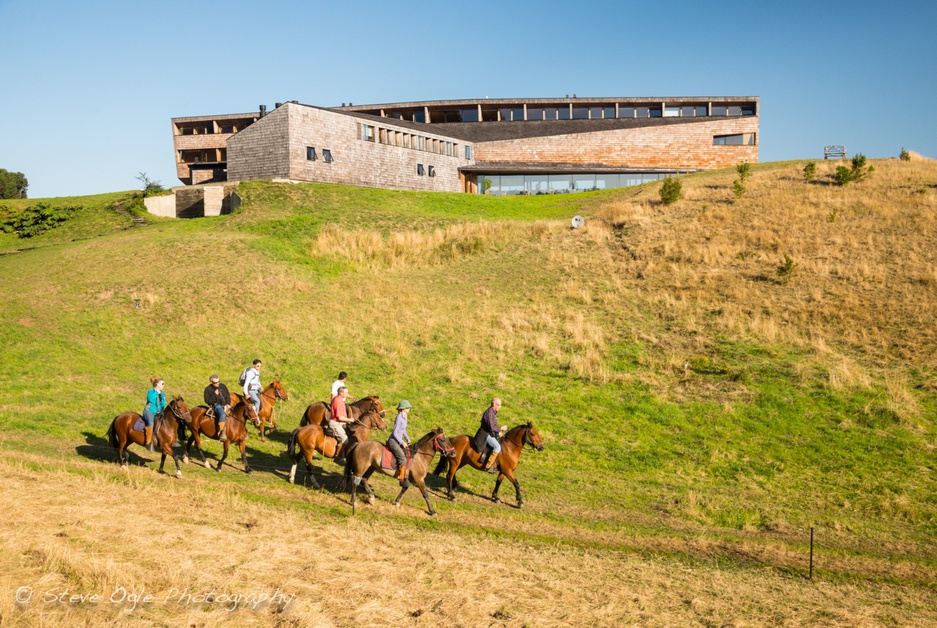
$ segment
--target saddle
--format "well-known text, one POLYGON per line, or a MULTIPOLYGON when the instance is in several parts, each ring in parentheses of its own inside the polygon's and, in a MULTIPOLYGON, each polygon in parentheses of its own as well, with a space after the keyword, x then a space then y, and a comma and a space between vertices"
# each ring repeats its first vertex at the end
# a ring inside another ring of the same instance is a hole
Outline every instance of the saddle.
MULTIPOLYGON (((381 469, 392 470, 398 469, 396 458, 391 450, 386 447, 385 444, 381 458, 381 469)), ((413 465, 413 458, 408 447, 403 447, 407 460, 405 467, 407 470, 413 465)))
MULTIPOLYGON (((470 442, 473 450, 479 454, 483 454, 487 448, 486 439, 488 435, 487 431, 480 427, 470 442)), ((497 439, 499 443, 503 442, 503 436, 499 436, 497 439)))

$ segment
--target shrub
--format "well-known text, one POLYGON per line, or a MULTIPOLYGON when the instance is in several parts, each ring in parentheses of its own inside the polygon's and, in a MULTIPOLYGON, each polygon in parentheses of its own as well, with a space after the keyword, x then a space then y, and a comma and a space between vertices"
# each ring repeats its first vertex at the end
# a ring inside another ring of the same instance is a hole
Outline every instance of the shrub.
POLYGON ((797 265, 789 256, 785 254, 783 263, 777 267, 776 271, 779 284, 786 284, 794 276, 797 265))
POLYGON ((58 226, 69 218, 69 214, 79 208, 73 207, 56 208, 41 202, 12 216, 6 217, 0 224, 0 230, 6 233, 14 233, 20 238, 31 238, 58 226))
POLYGON ((741 179, 736 179, 733 183, 733 194, 738 201, 743 196, 746 191, 746 189, 741 179))
POLYGON ((867 162, 866 157, 860 153, 852 158, 851 180, 856 182, 861 181, 870 176, 874 171, 874 167, 870 165, 867 166, 867 162))
POLYGON ((678 179, 674 177, 669 177, 664 180, 660 190, 660 197, 663 203, 667 205, 674 203, 682 198, 682 185, 678 179))
POLYGON ((850 169, 845 166, 837 166, 837 167, 833 176, 834 180, 838 185, 842 186, 846 186, 852 179, 852 173, 850 169))
POLYGON ((805 180, 809 182, 813 180, 816 176, 816 162, 810 160, 805 166, 803 170, 803 175, 805 180))
POLYGON ((899 157, 901 161, 909 161, 911 160, 910 153, 903 147, 902 146, 899 157))
POLYGON ((28 182, 25 176, 19 172, 11 172, 0 167, 0 199, 23 199, 27 198, 27 194, 28 182))
POLYGON ((751 171, 751 163, 744 162, 737 165, 736 167, 739 177, 739 179, 743 184, 750 175, 751 171))
POLYGON ((143 192, 144 197, 156 195, 164 191, 164 189, 161 182, 149 179, 146 173, 140 171, 135 179, 139 180, 144 185, 143 192))

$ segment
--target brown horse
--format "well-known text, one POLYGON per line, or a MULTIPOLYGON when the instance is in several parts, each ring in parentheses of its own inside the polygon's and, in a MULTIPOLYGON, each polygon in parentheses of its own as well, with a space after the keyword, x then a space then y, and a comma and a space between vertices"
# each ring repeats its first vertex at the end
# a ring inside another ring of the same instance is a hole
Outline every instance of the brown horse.
MULTIPOLYGON (((274 407, 277 400, 281 400, 285 402, 289 400, 289 396, 279 379, 275 378, 272 382, 265 387, 259 394, 261 404, 261 408, 258 413, 259 419, 259 423, 254 425, 259 425, 261 442, 265 442, 265 425, 268 420, 272 423, 271 431, 278 427, 277 423, 273 414, 274 407)), ((244 396, 237 393, 230 393, 233 408, 244 396)), ((251 400, 248 396, 246 401, 250 402, 251 400)))
MULTIPOLYGON (((289 479, 290 483, 294 483, 298 463, 301 455, 305 459, 306 467, 306 480, 311 478, 314 489, 320 488, 312 473, 311 463, 315 452, 319 452, 322 456, 335 459, 338 453, 338 440, 331 436, 326 436, 323 427, 315 422, 294 430, 289 437, 287 454, 292 462, 292 466, 289 479), (295 451, 298 445, 299 452, 295 451)), ((383 418, 379 403, 356 418, 353 423, 348 424, 349 437, 344 449, 346 456, 355 444, 367 441, 372 429, 385 430, 387 425, 383 418)))
MULTIPOLYGON (((500 503, 498 492, 503 479, 507 477, 515 486, 518 508, 524 507, 519 484, 515 476, 515 470, 518 465, 520 455, 525 444, 538 451, 543 451, 544 447, 543 440, 530 421, 510 429, 503 439, 501 452, 498 454, 496 462, 499 472, 491 499, 496 503, 500 503)), ((439 475, 448 467, 447 481, 448 485, 448 499, 455 501, 455 489, 458 485, 456 474, 463 466, 469 465, 478 470, 483 470, 479 463, 480 454, 471 447, 471 438, 467 435, 461 435, 451 439, 456 454, 450 459, 442 458, 432 474, 439 475)))
MULTIPOLYGON (((325 402, 317 402, 307 406, 300 423, 300 427, 312 424, 317 424, 326 427, 331 415, 330 405, 325 402)), ((376 410, 379 414, 381 418, 386 418, 386 412, 383 408, 378 396, 368 396, 360 399, 351 404, 347 404, 348 408, 348 415, 350 419, 355 419, 368 412, 376 410)))
MULTIPOLYGON (((162 454, 159 471, 164 474, 164 464, 167 456, 172 456, 177 470, 176 477, 181 477, 181 471, 178 459, 172 448, 177 438, 177 433, 184 437, 183 425, 192 422, 191 414, 182 397, 172 398, 164 410, 155 416, 153 436, 157 443, 162 454)), ((106 434, 110 443, 118 452, 118 460, 122 469, 126 468, 129 461, 129 455, 126 450, 130 444, 144 445, 145 435, 144 431, 132 429, 136 422, 141 419, 141 415, 135 412, 126 412, 114 418, 106 434)))
MULTIPOLYGON (((253 472, 247 461, 245 449, 248 436, 246 425, 248 419, 257 427, 261 423, 253 403, 250 399, 242 400, 232 407, 225 421, 225 433, 226 439, 223 444, 224 449, 223 454, 216 467, 216 471, 221 471, 223 463, 228 454, 230 444, 238 445, 245 472, 249 474, 253 472)), ((208 408, 204 406, 197 406, 191 410, 192 420, 189 426, 191 434, 186 444, 183 462, 187 464, 189 450, 194 441, 198 453, 205 467, 211 468, 200 446, 200 436, 204 435, 212 439, 219 440, 219 435, 215 419, 208 416, 208 408)))
MULTIPOLYGON (((368 480, 375 470, 396 477, 397 469, 386 469, 382 467, 381 461, 385 447, 382 443, 375 441, 368 441, 359 444, 348 453, 344 476, 352 478, 351 503, 354 515, 356 504, 356 494, 358 485, 363 484, 368 496, 368 504, 374 504, 374 494, 369 484, 368 480)), ((412 458, 412 464, 406 475, 418 486, 427 505, 429 514, 433 517, 436 513, 430 501, 424 480, 430 465, 437 451, 446 457, 454 456, 455 449, 443 432, 442 427, 438 427, 419 440, 416 444, 408 447, 412 458)), ((401 499, 411 484, 405 479, 401 484, 402 488, 394 503, 394 507, 399 507, 401 499)))

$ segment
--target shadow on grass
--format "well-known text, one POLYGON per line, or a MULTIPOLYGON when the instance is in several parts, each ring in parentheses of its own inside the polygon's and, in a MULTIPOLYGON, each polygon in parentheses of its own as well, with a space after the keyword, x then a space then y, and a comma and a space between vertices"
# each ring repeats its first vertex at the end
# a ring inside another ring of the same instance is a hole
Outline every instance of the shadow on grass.
MULTIPOLYGON (((75 450, 78 455, 86 459, 109 463, 118 463, 117 450, 111 446, 107 439, 91 432, 83 432, 86 444, 77 446, 75 450)), ((145 466, 150 463, 158 462, 160 454, 147 452, 153 458, 144 458, 134 450, 135 444, 131 443, 126 450, 130 466, 145 466)))

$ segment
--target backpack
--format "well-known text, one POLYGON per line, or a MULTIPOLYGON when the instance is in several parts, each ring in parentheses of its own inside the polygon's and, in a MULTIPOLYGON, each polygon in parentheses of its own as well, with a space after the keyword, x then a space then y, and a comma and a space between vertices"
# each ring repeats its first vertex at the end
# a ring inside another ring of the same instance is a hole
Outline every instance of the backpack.
POLYGON ((247 376, 247 371, 252 367, 246 367, 242 372, 239 377, 238 379, 238 383, 240 386, 244 386, 247 376))

